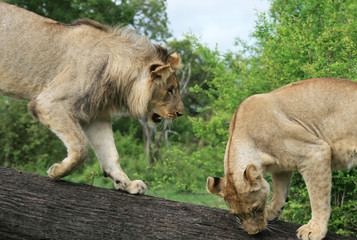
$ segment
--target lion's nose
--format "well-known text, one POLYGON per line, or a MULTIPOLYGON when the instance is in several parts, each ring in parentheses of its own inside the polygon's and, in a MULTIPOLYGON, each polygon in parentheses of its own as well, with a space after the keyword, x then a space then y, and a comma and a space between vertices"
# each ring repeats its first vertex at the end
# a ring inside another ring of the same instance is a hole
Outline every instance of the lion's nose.
POLYGON ((185 111, 185 110, 182 100, 178 105, 178 107, 176 109, 176 116, 178 117, 183 115, 185 111))

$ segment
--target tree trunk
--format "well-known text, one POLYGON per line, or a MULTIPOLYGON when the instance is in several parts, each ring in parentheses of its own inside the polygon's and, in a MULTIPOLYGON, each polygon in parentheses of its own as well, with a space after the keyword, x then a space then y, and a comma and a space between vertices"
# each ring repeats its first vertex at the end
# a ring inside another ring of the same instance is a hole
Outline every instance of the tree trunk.
MULTIPOLYGON (((114 190, 98 188, 88 185, 62 181, 51 180, 47 177, 3 167, 0 167, 0 239, 128 239, 256 239, 272 239, 276 240, 283 239, 296 239, 295 233, 299 225, 277 221, 271 231, 265 230, 257 235, 253 236, 248 235, 238 224, 235 217, 225 210, 171 201, 146 195, 131 195, 114 190)), ((344 237, 330 232, 326 239, 357 239, 350 237, 344 237)))

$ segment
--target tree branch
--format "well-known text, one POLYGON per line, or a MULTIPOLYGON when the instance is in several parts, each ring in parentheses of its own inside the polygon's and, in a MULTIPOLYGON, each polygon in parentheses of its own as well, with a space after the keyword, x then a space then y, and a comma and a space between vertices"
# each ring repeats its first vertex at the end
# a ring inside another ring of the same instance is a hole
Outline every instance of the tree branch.
MULTIPOLYGON (((279 221, 275 222, 270 231, 265 230, 257 235, 250 236, 239 226, 234 215, 225 210, 171 201, 144 195, 132 195, 109 189, 104 189, 83 184, 52 180, 47 177, 3 167, 0 168, 0 239, 140 239, 228 239, 277 240, 296 239, 296 230, 300 225, 279 221)), ((352 237, 345 237, 329 232, 325 240, 356 239, 352 237)))

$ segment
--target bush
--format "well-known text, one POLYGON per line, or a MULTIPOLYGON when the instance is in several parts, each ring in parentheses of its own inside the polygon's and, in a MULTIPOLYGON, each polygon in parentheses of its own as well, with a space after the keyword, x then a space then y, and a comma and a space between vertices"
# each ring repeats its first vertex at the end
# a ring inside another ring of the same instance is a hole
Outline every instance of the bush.
POLYGON ((57 138, 58 137, 32 117, 28 112, 26 102, 0 97, 0 122, 2 123, 0 126, 0 145, 4 147, 0 154, 0 161, 2 161, 1 165, 6 166, 12 166, 21 169, 29 168, 44 175, 45 173, 43 167, 51 165, 52 163, 59 162, 66 156, 66 149, 61 141, 57 138))

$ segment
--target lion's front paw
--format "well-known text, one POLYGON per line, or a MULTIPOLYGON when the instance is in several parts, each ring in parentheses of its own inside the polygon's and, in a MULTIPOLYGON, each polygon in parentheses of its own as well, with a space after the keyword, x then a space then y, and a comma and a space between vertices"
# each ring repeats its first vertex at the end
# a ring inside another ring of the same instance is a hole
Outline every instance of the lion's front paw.
POLYGON ((147 191, 147 187, 145 183, 143 181, 139 180, 130 181, 128 178, 128 181, 122 180, 123 181, 117 180, 115 180, 114 183, 116 189, 121 190, 127 192, 131 194, 143 194, 147 191))
POLYGON ((53 164, 47 171, 48 176, 52 179, 58 179, 62 177, 61 175, 61 171, 60 168, 61 168, 60 164, 56 163, 57 164, 53 164))
POLYGON ((297 237, 301 240, 322 240, 325 236, 327 232, 327 228, 325 227, 319 226, 321 225, 311 224, 309 221, 309 223, 302 226, 298 229, 297 233, 297 237))
POLYGON ((147 191, 147 187, 145 183, 143 181, 139 180, 135 180, 131 182, 130 182, 129 186, 125 190, 131 194, 143 194, 147 191))
POLYGON ((113 180, 114 185, 117 190, 121 190, 126 191, 126 189, 128 185, 130 182, 130 181, 127 177, 125 180, 125 178, 120 180, 118 179, 113 180))

